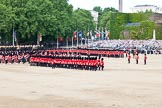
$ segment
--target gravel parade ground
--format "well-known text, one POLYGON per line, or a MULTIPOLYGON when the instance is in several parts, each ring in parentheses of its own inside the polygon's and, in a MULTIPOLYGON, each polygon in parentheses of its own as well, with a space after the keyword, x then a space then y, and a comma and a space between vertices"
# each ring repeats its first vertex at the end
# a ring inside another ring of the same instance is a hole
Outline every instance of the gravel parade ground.
POLYGON ((28 63, 24 64, 0 64, 0 108, 162 108, 162 55, 148 55, 147 65, 143 65, 143 55, 139 55, 139 64, 135 64, 135 59, 131 58, 131 62, 129 65, 127 62, 127 58, 104 58, 105 64, 104 71, 89 71, 85 70, 63 69, 59 68, 53 69, 49 67, 42 67, 30 66, 28 63))

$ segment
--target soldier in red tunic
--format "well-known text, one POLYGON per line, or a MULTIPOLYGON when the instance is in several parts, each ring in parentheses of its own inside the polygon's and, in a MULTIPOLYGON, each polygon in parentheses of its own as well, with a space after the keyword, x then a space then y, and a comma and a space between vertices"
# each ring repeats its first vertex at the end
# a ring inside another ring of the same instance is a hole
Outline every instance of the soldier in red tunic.
POLYGON ((136 60, 136 64, 138 64, 139 57, 137 53, 135 58, 136 60))
POLYGON ((146 65, 146 62, 147 58, 146 54, 144 54, 144 65, 146 65))
POLYGON ((129 53, 128 56, 128 64, 130 64, 131 55, 129 53))
POLYGON ((8 62, 8 55, 5 55, 5 64, 9 63, 8 62))
POLYGON ((102 57, 100 64, 102 72, 104 68, 104 59, 102 57))
POLYGON ((52 68, 55 68, 56 66, 56 60, 54 56, 52 59, 52 68))
POLYGON ((126 58, 128 55, 128 51, 126 51, 125 55, 126 53, 126 58))

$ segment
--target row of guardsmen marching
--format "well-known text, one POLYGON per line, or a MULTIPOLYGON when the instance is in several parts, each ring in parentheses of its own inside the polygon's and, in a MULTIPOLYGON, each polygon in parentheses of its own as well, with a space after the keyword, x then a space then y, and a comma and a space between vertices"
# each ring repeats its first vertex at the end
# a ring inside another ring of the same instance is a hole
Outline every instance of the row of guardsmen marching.
POLYGON ((94 71, 102 69, 101 70, 105 69, 104 68, 104 59, 102 58, 98 58, 97 60, 97 57, 75 57, 71 58, 64 56, 66 57, 53 56, 55 55, 51 56, 45 56, 37 55, 33 55, 32 57, 31 55, 30 61, 30 65, 39 66, 43 66, 55 68, 63 68, 74 69, 89 70, 94 70, 94 71))

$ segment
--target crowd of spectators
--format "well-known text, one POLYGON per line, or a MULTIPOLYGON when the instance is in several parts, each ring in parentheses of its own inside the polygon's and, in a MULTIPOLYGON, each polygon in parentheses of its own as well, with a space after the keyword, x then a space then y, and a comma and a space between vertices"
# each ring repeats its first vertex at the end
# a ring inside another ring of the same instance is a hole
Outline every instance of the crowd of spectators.
POLYGON ((126 50, 135 49, 141 51, 139 52, 147 51, 148 53, 150 52, 154 53, 158 53, 162 54, 162 40, 99 40, 101 41, 91 42, 93 41, 89 42, 88 47, 89 48, 106 48, 114 50, 126 50))

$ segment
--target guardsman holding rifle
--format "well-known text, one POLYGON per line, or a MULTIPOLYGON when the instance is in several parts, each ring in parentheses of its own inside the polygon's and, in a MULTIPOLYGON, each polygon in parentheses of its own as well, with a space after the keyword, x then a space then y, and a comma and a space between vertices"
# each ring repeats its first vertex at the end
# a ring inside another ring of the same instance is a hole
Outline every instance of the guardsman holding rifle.
POLYGON ((131 55, 129 53, 128 56, 128 64, 130 64, 131 55))
POLYGON ((137 53, 135 58, 136 60, 136 64, 138 64, 139 57, 137 53))
POLYGON ((100 65, 101 67, 102 72, 104 68, 104 59, 102 57, 100 65))
POLYGON ((146 62, 147 58, 146 54, 144 54, 144 65, 146 65, 146 62))

